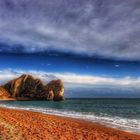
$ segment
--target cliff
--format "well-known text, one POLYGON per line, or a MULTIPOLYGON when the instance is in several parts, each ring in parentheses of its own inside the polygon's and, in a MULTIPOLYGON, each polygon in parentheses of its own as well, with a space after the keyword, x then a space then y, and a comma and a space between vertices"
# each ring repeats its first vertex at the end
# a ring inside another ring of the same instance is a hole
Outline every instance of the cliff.
POLYGON ((6 97, 7 97, 19 100, 52 100, 57 101, 64 100, 64 86, 61 80, 54 80, 49 83, 46 85, 44 85, 40 79, 35 79, 33 76, 29 75, 23 75, 15 79, 10 81, 6 84, 0 87, 5 91, 5 93, 3 97, 3 94, 1 92, 1 99, 5 96, 6 97))
POLYGON ((10 93, 4 88, 0 86, 0 100, 16 100, 12 98, 10 98, 10 93))

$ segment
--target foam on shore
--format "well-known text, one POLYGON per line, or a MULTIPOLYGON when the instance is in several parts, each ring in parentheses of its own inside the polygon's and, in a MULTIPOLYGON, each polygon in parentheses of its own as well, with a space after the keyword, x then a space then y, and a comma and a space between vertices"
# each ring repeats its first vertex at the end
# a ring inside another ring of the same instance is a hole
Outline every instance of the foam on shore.
POLYGON ((128 132, 137 133, 135 134, 140 134, 140 120, 136 119, 132 119, 117 117, 108 116, 107 114, 103 114, 99 116, 98 114, 98 116, 92 113, 83 112, 79 112, 64 110, 63 111, 55 109, 47 108, 41 108, 32 106, 28 107, 21 107, 14 105, 16 106, 11 106, 3 104, 1 104, 0 107, 15 109, 19 109, 31 111, 38 112, 46 114, 59 115, 57 116, 69 117, 78 119, 82 119, 85 120, 99 123, 105 125, 109 127, 115 128, 128 132))

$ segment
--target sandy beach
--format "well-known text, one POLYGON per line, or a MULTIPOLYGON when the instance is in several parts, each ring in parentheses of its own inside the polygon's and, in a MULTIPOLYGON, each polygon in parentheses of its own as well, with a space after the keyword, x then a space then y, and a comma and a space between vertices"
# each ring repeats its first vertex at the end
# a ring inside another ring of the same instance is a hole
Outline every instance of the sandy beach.
POLYGON ((66 118, 53 115, 50 115, 34 112, 19 110, 15 110, 3 108, 0 108, 0 140, 140 140, 140 135, 133 134, 131 133, 125 132, 115 129, 106 127, 102 125, 96 123, 92 123, 75 119, 66 118))

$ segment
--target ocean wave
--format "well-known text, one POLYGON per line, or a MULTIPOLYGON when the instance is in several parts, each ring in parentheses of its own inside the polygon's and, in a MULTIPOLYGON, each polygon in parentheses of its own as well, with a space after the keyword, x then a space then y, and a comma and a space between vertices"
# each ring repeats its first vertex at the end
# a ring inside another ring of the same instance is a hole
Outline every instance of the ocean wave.
POLYGON ((131 119, 120 117, 115 116, 117 117, 110 116, 107 114, 95 115, 92 111, 92 113, 83 112, 79 112, 64 110, 63 111, 61 110, 49 108, 44 108, 31 106, 25 107, 20 106, 20 107, 15 105, 13 106, 2 104, 0 106, 1 107, 13 109, 19 109, 31 111, 38 112, 46 114, 59 115, 57 116, 69 117, 78 119, 82 119, 88 121, 96 122, 110 127, 120 129, 128 132, 132 132, 135 133, 140 134, 140 119, 131 119))

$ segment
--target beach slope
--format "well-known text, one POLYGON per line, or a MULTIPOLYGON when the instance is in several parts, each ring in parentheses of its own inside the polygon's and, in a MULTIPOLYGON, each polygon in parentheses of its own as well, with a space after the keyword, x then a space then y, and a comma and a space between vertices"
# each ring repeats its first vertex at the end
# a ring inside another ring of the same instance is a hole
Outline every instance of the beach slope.
POLYGON ((52 140, 140 140, 140 135, 137 135, 110 128, 94 123, 92 123, 75 119, 60 117, 53 115, 48 115, 40 113, 27 111, 19 110, 15 110, 3 108, 0 108, 0 140, 52 140))

